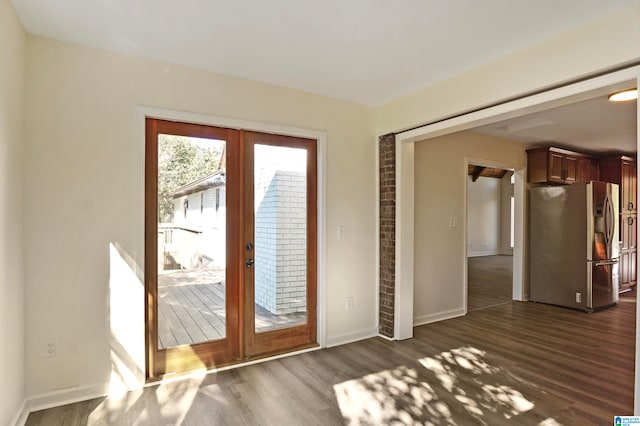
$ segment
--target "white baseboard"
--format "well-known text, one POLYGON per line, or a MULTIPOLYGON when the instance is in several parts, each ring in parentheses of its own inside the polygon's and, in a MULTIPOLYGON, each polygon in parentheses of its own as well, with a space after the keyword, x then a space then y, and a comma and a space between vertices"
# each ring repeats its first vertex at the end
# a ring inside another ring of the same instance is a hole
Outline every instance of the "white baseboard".
POLYGON ((468 252, 467 257, 476 257, 489 256, 498 255, 501 253, 497 250, 489 250, 491 251, 476 252, 470 253, 472 252, 468 252))
POLYGON ((27 413, 50 408, 107 396, 109 387, 108 383, 85 386, 76 386, 68 388, 51 391, 35 396, 27 398, 25 406, 27 413))
POLYGON ((327 343, 326 347, 332 347, 350 343, 378 336, 378 328, 362 330, 356 332, 344 334, 327 338, 327 343))
POLYGON ((27 409, 26 404, 26 400, 23 400, 16 414, 13 419, 9 424, 10 425, 20 426, 24 426, 26 422, 29 412, 27 409))
MULTIPOLYGON (((51 391, 35 396, 27 398, 23 403, 18 414, 16 414, 14 422, 16 426, 23 426, 27 419, 29 413, 50 408, 107 396, 109 392, 109 383, 84 386, 76 386, 68 388, 51 391)), ((328 338, 327 341, 327 347, 331 347, 354 342, 378 336, 378 328, 358 331, 328 338)), ((240 366, 266 361, 318 349, 317 347, 310 349, 254 361, 228 367, 229 368, 236 368, 240 366)), ((227 368, 223 368, 215 371, 220 371, 227 368)))
POLYGON ((464 308, 457 309, 431 314, 415 317, 414 318, 414 327, 440 321, 454 318, 466 315, 466 309, 464 308))
POLYGON ((378 334, 378 336, 376 336, 386 340, 391 341, 395 341, 396 339, 392 337, 385 336, 381 334, 378 334))

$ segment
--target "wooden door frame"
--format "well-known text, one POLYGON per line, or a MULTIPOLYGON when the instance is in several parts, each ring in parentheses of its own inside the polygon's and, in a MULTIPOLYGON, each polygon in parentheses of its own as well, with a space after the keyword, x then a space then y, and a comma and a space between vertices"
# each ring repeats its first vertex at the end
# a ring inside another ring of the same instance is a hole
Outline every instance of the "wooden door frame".
MULTIPOLYGON (((317 287, 317 316, 316 339, 320 348, 327 347, 326 322, 326 243, 327 239, 326 228, 327 209, 326 204, 327 197, 326 182, 327 135, 324 131, 225 117, 139 105, 134 112, 137 125, 138 140, 145 141, 146 127, 146 118, 151 118, 235 129, 239 129, 312 139, 316 139, 317 159, 317 251, 316 273, 317 287)), ((145 169, 141 167, 139 173, 139 191, 141 203, 141 211, 144 211, 145 199, 144 181, 145 177, 145 169)), ((140 143, 138 154, 141 164, 144 164, 145 152, 145 143, 140 143)), ((140 220, 144 224, 144 213, 141 213, 140 220)), ((144 264, 144 254, 139 264, 144 264)), ((144 303, 144 308, 147 302, 145 292, 144 303)), ((144 312, 145 318, 147 313, 145 308, 144 312)), ((147 376, 149 371, 147 365, 147 376)))
POLYGON ((227 231, 226 244, 226 274, 225 299, 226 331, 224 339, 202 342, 192 345, 158 349, 158 318, 157 314, 158 256, 157 249, 145 251, 145 309, 146 375, 149 380, 161 379, 165 374, 227 365, 236 361, 242 357, 239 331, 242 324, 242 307, 239 303, 241 295, 240 286, 229 286, 228 283, 242 283, 241 259, 242 249, 240 242, 242 209, 242 201, 240 197, 242 182, 241 168, 242 154, 239 131, 221 127, 149 118, 145 118, 145 247, 157 247, 158 202, 158 135, 163 134, 211 139, 225 140, 227 188, 232 190, 226 191, 226 208, 235 213, 227 215, 225 228, 239 235, 237 239, 227 231))
MULTIPOLYGON (((317 161, 307 161, 306 175, 307 215, 307 324, 258 333, 255 332, 255 282, 254 277, 255 267, 246 271, 243 294, 244 332, 242 340, 244 344, 245 356, 262 356, 282 353, 282 347, 287 347, 286 351, 289 351, 317 346, 317 266, 316 242, 317 234, 317 161)), ((248 210, 254 210, 254 152, 253 148, 257 144, 306 149, 311 160, 316 160, 316 140, 256 132, 244 131, 243 136, 243 156, 245 163, 245 194, 244 208, 248 210)), ((253 219, 244 222, 243 243, 251 242, 255 246, 254 223, 253 219)), ((245 252, 245 257, 256 254, 245 252)))

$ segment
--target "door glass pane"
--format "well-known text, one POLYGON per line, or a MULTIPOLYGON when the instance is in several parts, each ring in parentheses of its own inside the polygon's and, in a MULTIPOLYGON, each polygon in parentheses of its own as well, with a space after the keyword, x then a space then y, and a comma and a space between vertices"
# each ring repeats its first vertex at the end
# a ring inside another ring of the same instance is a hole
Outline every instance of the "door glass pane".
POLYGON ((225 214, 226 199, 225 192, 226 176, 225 141, 160 134, 158 138, 158 309, 158 349, 193 344, 225 338, 226 311, 225 266, 226 243, 225 214))
POLYGON ((307 319, 307 149, 254 144, 254 203, 255 273, 254 277, 255 301, 255 331, 259 332, 305 324, 307 319))

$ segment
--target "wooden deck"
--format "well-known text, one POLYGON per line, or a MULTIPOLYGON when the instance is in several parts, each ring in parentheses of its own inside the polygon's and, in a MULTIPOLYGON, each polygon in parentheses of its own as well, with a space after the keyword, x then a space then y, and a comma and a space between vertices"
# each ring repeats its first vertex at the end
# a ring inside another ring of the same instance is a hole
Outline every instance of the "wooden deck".
POLYGON ((102 398, 31 413, 26 424, 32 426, 60 424, 77 425, 240 425, 444 424, 452 425, 612 425, 613 416, 633 414, 635 339, 635 291, 622 295, 619 306, 590 314, 575 310, 534 303, 512 302, 470 312, 467 316, 417 327, 413 340, 393 341, 376 338, 203 376, 149 387, 120 396, 102 398))
MULTIPOLYGON (((225 305, 225 280, 224 269, 205 266, 198 269, 169 271, 159 274, 158 281, 158 326, 159 348, 163 349, 169 347, 192 344, 221 339, 226 336, 225 305)), ((306 323, 306 313, 298 313, 282 315, 276 315, 256 304, 255 308, 256 314, 255 323, 257 332, 302 324, 306 323)))

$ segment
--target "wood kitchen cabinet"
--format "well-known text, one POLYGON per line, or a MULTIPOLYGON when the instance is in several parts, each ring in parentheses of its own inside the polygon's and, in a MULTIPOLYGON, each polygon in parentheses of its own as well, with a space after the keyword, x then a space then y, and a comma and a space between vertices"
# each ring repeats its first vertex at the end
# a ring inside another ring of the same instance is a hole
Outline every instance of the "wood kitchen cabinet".
POLYGON ((621 203, 620 210, 623 212, 637 214, 637 170, 635 161, 623 160, 621 166, 622 181, 621 188, 622 189, 621 196, 621 203))
POLYGON ((599 181, 599 164, 597 159, 589 157, 580 157, 578 160, 578 171, 577 182, 599 181))
POLYGON ((637 284, 637 269, 636 265, 637 255, 637 182, 636 161, 631 157, 623 156, 601 158, 599 162, 600 172, 600 180, 619 184, 620 232, 620 291, 626 291, 637 284))
POLYGON ((637 284, 637 272, 636 268, 637 248, 637 215, 624 215, 620 223, 621 231, 620 254, 619 272, 620 274, 620 291, 626 291, 637 284))
POLYGON ((577 182, 583 182, 598 179, 598 164, 596 160, 589 155, 558 148, 552 147, 527 150, 527 175, 529 183, 550 183, 569 184, 577 182))
POLYGON ((620 214, 637 214, 637 182, 636 161, 632 157, 624 156, 615 156, 600 159, 599 163, 600 171, 600 180, 607 182, 615 183, 619 185, 620 199, 620 214))

